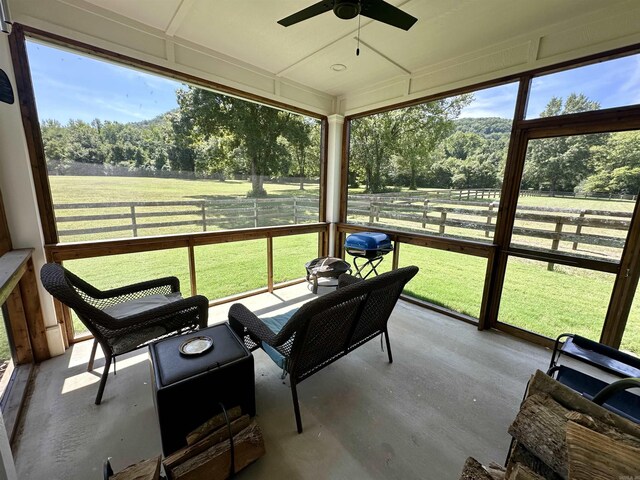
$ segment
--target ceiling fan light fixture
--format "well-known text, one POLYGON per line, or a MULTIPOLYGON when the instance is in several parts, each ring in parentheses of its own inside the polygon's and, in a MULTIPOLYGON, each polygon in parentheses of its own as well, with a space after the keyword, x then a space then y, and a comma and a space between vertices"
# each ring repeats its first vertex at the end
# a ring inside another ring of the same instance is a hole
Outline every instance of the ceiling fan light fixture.
POLYGON ((330 69, 336 72, 341 72, 347 70, 347 66, 343 64, 335 64, 331 65, 330 69))
POLYGON ((361 8, 359 1, 345 0, 341 1, 337 0, 334 5, 333 10, 336 16, 340 18, 345 20, 354 18, 360 14, 361 8))

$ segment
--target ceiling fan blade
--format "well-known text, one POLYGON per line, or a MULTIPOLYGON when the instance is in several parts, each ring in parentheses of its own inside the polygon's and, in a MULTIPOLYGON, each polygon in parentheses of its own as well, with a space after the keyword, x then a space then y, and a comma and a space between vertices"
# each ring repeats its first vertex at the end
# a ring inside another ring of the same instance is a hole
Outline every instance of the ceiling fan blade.
POLYGON ((280 20, 276 23, 286 27, 308 19, 326 12, 333 9, 334 1, 332 0, 325 0, 319 2, 280 20))
POLYGON ((387 24, 404 30, 409 30, 418 19, 411 15, 388 3, 383 0, 363 0, 361 8, 361 15, 387 24))

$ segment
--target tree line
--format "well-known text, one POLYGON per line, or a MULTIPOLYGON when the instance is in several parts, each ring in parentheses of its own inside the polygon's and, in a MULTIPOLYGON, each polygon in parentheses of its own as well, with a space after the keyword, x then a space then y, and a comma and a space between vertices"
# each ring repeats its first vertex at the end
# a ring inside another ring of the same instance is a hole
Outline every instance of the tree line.
MULTIPOLYGON (((178 108, 148 121, 125 123, 95 119, 91 123, 72 119, 65 125, 55 120, 46 120, 41 123, 43 142, 49 170, 58 174, 73 173, 76 163, 119 166, 134 171, 180 171, 221 179, 243 175, 251 179, 250 196, 265 196, 264 179, 276 177, 300 177, 300 189, 304 189, 303 178, 318 177, 320 166, 320 123, 314 119, 194 87, 177 89, 178 108)), ((474 102, 471 93, 355 119, 351 123, 349 158, 349 184, 371 194, 401 188, 499 188, 503 176, 511 130, 511 120, 502 118, 460 118, 464 108, 474 102)), ((636 193, 640 190, 640 133, 632 131, 530 140, 521 188, 561 191, 636 193)), ((574 92, 565 99, 553 97, 540 116, 546 117, 598 109, 600 104, 574 92)))
POLYGON ((188 87, 176 91, 179 108, 148 121, 125 123, 95 119, 91 122, 71 119, 65 126, 56 120, 44 120, 41 124, 42 138, 49 171, 55 174, 73 174, 76 163, 125 167, 132 171, 161 171, 188 172, 221 180, 238 176, 250 177, 252 183, 251 196, 266 196, 263 184, 266 177, 298 177, 300 189, 304 189, 304 179, 318 177, 320 166, 320 122, 311 118, 200 89, 188 87))
MULTIPOLYGON (((404 187, 414 190, 421 187, 440 188, 499 188, 502 182, 510 137, 512 120, 502 118, 460 118, 461 111, 473 101, 473 94, 466 94, 352 120, 351 132, 349 182, 351 187, 362 187, 366 193, 377 193, 404 187)), ((568 136, 533 140, 529 143, 521 188, 559 192, 589 192, 637 194, 640 190, 640 131, 568 136)), ((553 97, 539 116, 546 117, 596 110, 601 106, 582 94, 572 93, 565 99, 553 97)))

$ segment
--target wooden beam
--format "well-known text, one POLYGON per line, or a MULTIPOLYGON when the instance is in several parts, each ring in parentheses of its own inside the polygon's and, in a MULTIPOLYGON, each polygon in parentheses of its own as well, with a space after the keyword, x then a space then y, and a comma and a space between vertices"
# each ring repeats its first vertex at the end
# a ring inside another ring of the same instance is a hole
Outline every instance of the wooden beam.
POLYGON ((489 252, 495 248, 492 244, 456 238, 436 236, 419 233, 410 233, 391 228, 379 227, 375 227, 344 223, 339 223, 336 228, 341 234, 373 231, 383 233, 395 238, 397 242, 432 248, 486 258, 489 256, 489 252))
POLYGON ((190 286, 191 295, 193 296, 197 295, 197 274, 196 269, 195 250, 192 242, 190 242, 188 246, 188 262, 189 266, 190 286))
POLYGON ((517 127, 517 121, 525 118, 531 80, 531 76, 523 76, 520 82, 516 102, 514 117, 515 121, 512 127, 502 188, 493 242, 496 250, 486 275, 483 297, 483 305, 479 327, 483 329, 496 326, 498 318, 499 307, 502 294, 508 258, 505 252, 510 243, 515 219, 521 181, 524 169, 527 145, 527 138, 525 133, 517 127))
POLYGON ((274 283, 274 274, 273 251, 273 240, 271 236, 266 239, 267 245, 267 289, 269 293, 273 293, 274 283))
POLYGON ((623 337, 629 315, 635 296, 640 277, 640 202, 636 201, 630 227, 622 254, 619 270, 617 274, 600 338, 600 342, 618 349, 623 337))
POLYGON ((9 43, 16 81, 23 126, 27 144, 42 229, 45 243, 58 243, 58 237, 52 200, 40 127, 26 48, 23 25, 13 23, 12 32, 9 36, 9 43))
POLYGON ((9 315, 7 323, 10 331, 10 337, 12 341, 15 353, 14 362, 18 365, 32 363, 34 359, 26 318, 21 295, 19 287, 16 287, 9 296, 6 301, 6 305, 9 315))
POLYGON ((231 230, 224 230, 212 232, 197 232, 186 234, 180 234, 99 241, 69 243, 45 245, 45 250, 50 261, 59 262, 70 260, 167 249, 178 248, 186 248, 191 244, 197 246, 265 238, 312 233, 327 231, 329 225, 325 223, 312 223, 306 224, 231 230))
POLYGON ((46 332, 37 285, 36 276, 33 260, 30 258, 27 264, 27 268, 19 284, 31 343, 35 362, 41 362, 51 357, 46 336, 46 332))

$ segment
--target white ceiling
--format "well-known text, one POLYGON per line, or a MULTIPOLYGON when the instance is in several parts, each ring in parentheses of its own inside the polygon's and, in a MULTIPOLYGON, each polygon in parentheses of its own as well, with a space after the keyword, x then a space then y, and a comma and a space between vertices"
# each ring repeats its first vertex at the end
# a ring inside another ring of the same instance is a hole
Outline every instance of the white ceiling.
POLYGON ((358 20, 340 20, 330 12, 286 28, 276 23, 280 19, 312 4, 316 0, 61 0, 88 9, 104 9, 158 30, 158 34, 201 46, 263 70, 278 77, 296 82, 333 96, 345 96, 372 85, 426 71, 438 64, 501 44, 522 42, 523 38, 560 30, 576 17, 593 16, 614 7, 620 9, 629 4, 627 0, 396 0, 389 1, 419 19, 408 32, 362 17, 360 57, 355 55, 358 20), (334 72, 329 67, 337 63, 347 65, 347 71, 334 72))

